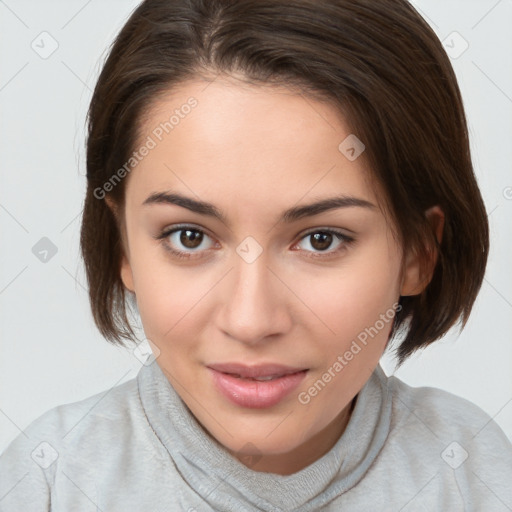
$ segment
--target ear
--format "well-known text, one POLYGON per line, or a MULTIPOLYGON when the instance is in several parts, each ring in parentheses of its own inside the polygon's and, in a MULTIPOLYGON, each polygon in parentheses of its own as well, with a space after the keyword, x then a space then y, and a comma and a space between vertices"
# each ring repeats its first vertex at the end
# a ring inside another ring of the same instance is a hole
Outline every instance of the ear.
POLYGON ((120 271, 122 281, 125 287, 131 292, 135 293, 133 281, 133 275, 130 263, 128 257, 124 254, 123 254, 120 271))
POLYGON ((105 200, 108 207, 112 212, 117 222, 117 224, 121 233, 123 254, 120 267, 120 276, 125 288, 134 293, 133 275, 129 259, 128 247, 125 224, 120 217, 120 214, 117 203, 109 196, 105 196, 105 200))
MULTIPOLYGON (((421 267, 421 259, 415 248, 410 250, 406 255, 405 264, 403 271, 401 290, 400 295, 407 296, 418 295, 426 288, 432 277, 438 256, 438 250, 434 245, 429 252, 427 269, 421 267)), ((425 215, 439 244, 441 243, 444 225, 445 215, 439 206, 434 206, 425 211, 425 215)))

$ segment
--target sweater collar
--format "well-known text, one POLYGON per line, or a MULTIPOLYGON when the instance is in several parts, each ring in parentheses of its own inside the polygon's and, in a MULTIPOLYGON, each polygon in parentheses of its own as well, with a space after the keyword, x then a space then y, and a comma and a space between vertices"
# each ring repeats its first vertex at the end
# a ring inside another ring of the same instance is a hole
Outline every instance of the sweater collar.
POLYGON ((152 428, 172 459, 179 473, 189 486, 214 508, 222 510, 245 510, 249 507, 265 511, 288 510, 299 508, 304 511, 317 510, 354 486, 361 480, 382 448, 389 432, 391 413, 391 398, 388 388, 388 379, 379 364, 360 392, 346 429, 331 450, 312 464, 292 475, 280 475, 253 471, 238 461, 219 443, 205 431, 176 392, 157 363, 153 361, 150 365, 142 367, 137 377, 140 396, 145 413, 152 428))

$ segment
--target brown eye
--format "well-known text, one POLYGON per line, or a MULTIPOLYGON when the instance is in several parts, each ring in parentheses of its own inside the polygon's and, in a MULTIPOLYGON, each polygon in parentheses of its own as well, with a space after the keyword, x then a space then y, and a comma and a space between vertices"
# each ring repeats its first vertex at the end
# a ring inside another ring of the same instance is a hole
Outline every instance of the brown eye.
POLYGON ((333 239, 332 234, 324 232, 320 232, 309 235, 311 239, 311 245, 315 250, 323 251, 329 248, 332 243, 333 239))
POLYGON ((209 249, 213 248, 215 244, 211 238, 204 232, 200 229, 190 226, 176 226, 165 230, 155 238, 161 241, 164 248, 174 256, 181 258, 197 258, 204 257, 209 249))
POLYGON ((203 239, 203 233, 197 230, 182 229, 180 232, 181 234, 179 238, 180 243, 185 247, 190 249, 194 249, 198 247, 201 243, 203 239))
POLYGON ((339 253, 347 248, 355 242, 354 238, 336 230, 330 229, 316 229, 305 234, 297 245, 306 253, 306 256, 314 258, 330 257, 334 257, 339 253))

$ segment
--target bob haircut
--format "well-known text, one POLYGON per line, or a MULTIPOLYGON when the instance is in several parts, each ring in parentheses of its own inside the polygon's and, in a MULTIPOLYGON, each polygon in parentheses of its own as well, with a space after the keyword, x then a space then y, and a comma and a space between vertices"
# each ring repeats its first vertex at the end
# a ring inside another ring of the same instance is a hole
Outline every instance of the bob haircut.
POLYGON ((124 288, 119 271, 123 255, 124 179, 112 186, 107 186, 130 157, 138 141, 138 128, 152 104, 182 82, 223 74, 240 75, 245 82, 255 85, 286 85, 309 97, 330 102, 344 117, 354 134, 365 143, 365 157, 373 176, 384 192, 383 202, 404 250, 412 249, 426 270, 435 250, 438 260, 428 274, 430 282, 419 295, 401 296, 389 340, 400 334, 401 341, 396 351, 400 365, 412 352, 439 339, 457 322, 465 326, 484 277, 489 247, 489 237, 486 210, 473 172, 467 125, 459 87, 448 57, 434 31, 406 0, 145 0, 136 8, 112 44, 100 74, 89 106, 86 156, 87 186, 81 229, 81 252, 84 260, 93 318, 102 335, 110 342, 121 345, 136 338, 128 314, 134 303, 133 294, 124 288), (439 245, 423 212, 438 204, 445 214, 443 237, 439 245), (122 214, 119 222, 105 200, 106 195, 122 214))

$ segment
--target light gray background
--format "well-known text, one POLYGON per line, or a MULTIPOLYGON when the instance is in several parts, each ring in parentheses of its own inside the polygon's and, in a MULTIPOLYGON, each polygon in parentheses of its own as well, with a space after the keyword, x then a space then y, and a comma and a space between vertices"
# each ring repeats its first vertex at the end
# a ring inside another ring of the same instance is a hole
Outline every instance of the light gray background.
MULTIPOLYGON (((85 114, 99 69, 111 41, 138 2, 133 0, 78 0, 56 1, 0 0, 0 127, 0 227, 1 231, 0 280, 1 353, 0 358, 0 451, 34 419, 56 405, 77 401, 135 377, 142 364, 129 350, 114 347, 104 341, 94 327, 88 305, 83 268, 78 253, 80 216, 85 186, 84 133, 85 114), (42 263, 31 250, 42 237, 48 237, 57 248, 57 254, 42 263), (56 40, 58 47, 50 56, 44 55, 56 40)), ((512 275, 511 268, 512 170, 512 0, 414 0, 416 6, 457 58, 452 59, 467 108, 475 167, 489 214, 492 246, 486 278, 469 323, 459 336, 456 330, 430 348, 412 357, 395 374, 411 385, 437 386, 473 401, 493 417, 512 440, 512 275), (465 44, 461 37, 470 45, 462 54, 465 44)), ((381 361, 387 374, 394 372, 394 362, 387 354, 381 361)))

